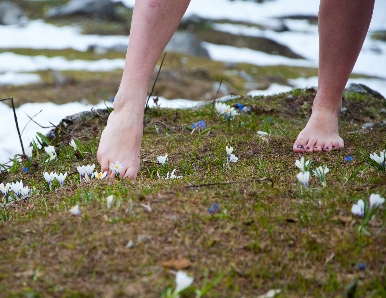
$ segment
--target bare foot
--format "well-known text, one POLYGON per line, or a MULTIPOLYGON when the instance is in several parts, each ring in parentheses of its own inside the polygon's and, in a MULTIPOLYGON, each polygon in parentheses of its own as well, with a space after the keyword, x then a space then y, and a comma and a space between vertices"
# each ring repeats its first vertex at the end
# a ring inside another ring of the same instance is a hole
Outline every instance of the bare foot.
POLYGON ((309 153, 314 152, 329 151, 342 148, 344 147, 344 140, 339 136, 338 127, 338 118, 337 113, 327 108, 320 107, 316 108, 313 108, 312 114, 305 128, 300 133, 293 146, 293 151, 300 153, 307 152, 309 153))
MULTIPOLYGON (((142 105, 142 100, 138 100, 138 102, 132 105, 120 106, 120 109, 116 108, 110 115, 106 126, 101 137, 97 155, 98 160, 101 166, 101 172, 108 171, 111 178, 115 177, 109 168, 110 164, 117 161, 124 165, 119 177, 135 180, 140 166, 140 153, 143 129, 143 125, 144 105, 142 105)), ((114 107, 116 104, 114 101, 114 107)))

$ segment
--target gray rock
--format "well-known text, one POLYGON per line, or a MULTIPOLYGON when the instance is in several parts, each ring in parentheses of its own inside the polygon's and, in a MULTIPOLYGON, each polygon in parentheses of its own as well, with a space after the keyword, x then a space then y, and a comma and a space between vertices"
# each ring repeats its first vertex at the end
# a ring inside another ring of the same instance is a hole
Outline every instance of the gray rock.
POLYGON ((25 23, 26 19, 25 15, 22 9, 17 5, 13 3, 8 1, 5 1, 0 3, 0 24, 3 25, 20 25, 24 23, 25 23))
POLYGON ((341 107, 341 108, 340 112, 343 113, 344 113, 348 110, 347 109, 346 107, 341 107))
POLYGON ((386 100, 385 99, 380 93, 370 88, 365 85, 361 84, 351 83, 348 88, 345 89, 346 91, 353 92, 361 94, 369 94, 377 98, 386 100))
POLYGON ((197 26, 204 23, 210 21, 205 19, 204 19, 199 16, 195 14, 193 14, 186 17, 186 16, 183 17, 179 25, 179 28, 182 29, 189 29, 189 30, 193 29, 197 26))
POLYGON ((115 4, 110 0, 72 0, 65 5, 53 8, 46 13, 46 17, 51 18, 67 16, 80 15, 85 15, 99 17, 106 19, 113 19, 115 16, 115 4))
POLYGON ((175 32, 165 49, 165 51, 171 52, 175 52, 189 55, 194 56, 210 58, 208 51, 206 50, 201 41, 197 39, 193 33, 185 31, 181 32, 175 32))
POLYGON ((105 53, 113 51, 114 52, 126 52, 127 50, 127 44, 119 44, 115 45, 108 47, 100 45, 90 45, 87 50, 89 51, 93 51, 96 54, 105 54, 105 53))
POLYGON ((289 31, 289 29, 285 24, 282 19, 271 19, 270 21, 262 25, 265 29, 272 30, 276 32, 284 32, 289 31))
POLYGON ((227 86, 223 83, 222 82, 221 86, 219 82, 215 82, 214 84, 213 82, 213 86, 212 90, 215 92, 219 91, 219 93, 221 93, 225 94, 229 93, 229 90, 227 86))
POLYGON ((84 119, 89 118, 103 117, 107 118, 110 112, 106 109, 96 109, 98 110, 85 111, 68 116, 62 119, 61 123, 59 124, 64 124, 65 128, 69 123, 74 123, 74 124, 82 122, 84 119))
POLYGON ((384 108, 383 107, 380 111, 381 113, 385 113, 386 115, 386 109, 384 108))
POLYGON ((363 130, 371 128, 374 126, 374 123, 368 122, 370 123, 366 123, 362 125, 362 129, 365 129, 363 130))
POLYGON ((242 69, 239 73, 240 78, 241 77, 248 82, 254 82, 254 78, 243 70, 242 69))
POLYGON ((251 91, 252 90, 260 90, 262 87, 262 85, 258 83, 254 82, 245 82, 244 85, 244 89, 251 91))

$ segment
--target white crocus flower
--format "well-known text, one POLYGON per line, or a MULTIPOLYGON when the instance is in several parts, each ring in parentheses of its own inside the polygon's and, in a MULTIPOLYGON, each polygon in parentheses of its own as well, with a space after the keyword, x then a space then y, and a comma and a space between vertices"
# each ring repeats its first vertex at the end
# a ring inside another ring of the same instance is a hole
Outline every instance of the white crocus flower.
POLYGON ((21 190, 24 186, 22 181, 20 180, 19 182, 13 183, 10 185, 10 189, 16 194, 16 196, 20 198, 21 194, 21 190))
POLYGON ((239 160, 238 159, 233 153, 232 155, 233 149, 233 147, 229 146, 230 147, 226 146, 227 157, 227 161, 228 163, 231 162, 235 163, 239 160))
POLYGON ((166 155, 161 156, 163 155, 157 157, 158 162, 163 165, 168 162, 168 154, 164 154, 166 155))
POLYGON ((21 199, 24 199, 28 197, 32 191, 28 186, 26 186, 20 189, 20 195, 21 199))
POLYGON ((60 173, 59 175, 56 175, 56 178, 62 187, 64 184, 64 180, 65 180, 67 176, 67 172, 63 173, 65 174, 60 173))
POLYGON ((215 104, 215 108, 218 114, 220 115, 224 113, 226 109, 227 105, 224 103, 220 102, 216 102, 215 104))
POLYGON ((81 214, 81 212, 79 210, 79 206, 78 204, 74 206, 69 210, 70 213, 76 216, 82 215, 81 214))
POLYGON ((380 196, 379 194, 371 194, 369 199, 370 203, 370 208, 376 207, 375 208, 380 206, 381 205, 385 202, 385 199, 380 196))
POLYGON ((385 167, 386 165, 386 150, 380 151, 380 152, 379 156, 378 154, 374 152, 375 153, 370 154, 370 158, 375 161, 381 166, 385 167))
POLYGON ((229 106, 224 103, 218 102, 215 103, 215 108, 218 114, 223 116, 228 119, 232 119, 234 116, 238 115, 238 113, 234 107, 229 106))
POLYGON ((307 171, 308 171, 310 163, 310 160, 309 160, 305 162, 304 156, 303 158, 302 156, 300 160, 296 160, 295 164, 300 170, 304 172, 307 171))
POLYGON ((45 148, 44 146, 45 152, 49 155, 49 159, 45 162, 51 161, 57 157, 56 153, 55 148, 54 146, 46 146, 45 148))
POLYGON ((184 176, 176 176, 175 173, 176 169, 172 169, 174 170, 170 173, 168 172, 165 179, 180 179, 184 176))
POLYGON ((270 136, 270 134, 264 131, 257 131, 257 133, 263 141, 267 141, 269 136, 270 136))
POLYGON ((257 131, 257 134, 261 136, 269 136, 269 134, 267 132, 263 131, 257 131))
POLYGON ((107 208, 110 209, 113 201, 114 200, 114 196, 113 195, 109 195, 106 199, 107 208))
POLYGON ((225 117, 231 119, 235 116, 239 115, 238 114, 237 110, 233 107, 227 106, 227 107, 224 114, 225 117))
POLYGON ((50 188, 51 188, 52 183, 53 181, 57 176, 58 175, 54 172, 48 173, 49 172, 44 172, 43 175, 50 188))
POLYGON ((361 199, 359 200, 358 200, 357 204, 353 204, 351 211, 352 213, 361 217, 364 217, 364 210, 365 204, 363 200, 361 199))
POLYGON ((77 169, 80 176, 80 180, 81 182, 84 177, 86 173, 85 170, 85 166, 78 166, 77 169))
POLYGON ((189 276, 184 272, 182 271, 178 271, 176 275, 176 286, 175 290, 173 294, 175 297, 181 292, 190 286, 193 282, 194 278, 189 276))
POLYGON ((104 173, 100 172, 94 172, 93 175, 94 178, 99 180, 103 180, 106 176, 107 175, 107 171, 103 172, 104 173))
POLYGON ((234 154, 230 154, 228 157, 229 162, 233 162, 234 163, 238 162, 238 156, 237 158, 234 154))
POLYGON ((93 174, 93 172, 95 168, 95 164, 91 164, 93 165, 88 165, 84 166, 84 168, 85 174, 89 177, 87 178, 91 178, 93 174))
POLYGON ((109 169, 110 167, 110 169, 115 175, 119 175, 121 172, 123 168, 123 164, 118 161, 117 160, 115 164, 111 163, 109 169))
POLYGON ((310 176, 310 172, 306 171, 308 172, 301 172, 297 174, 297 177, 299 181, 304 187, 308 188, 308 184, 310 176))
POLYGON ((0 190, 4 196, 5 197, 7 196, 10 189, 11 184, 9 183, 3 184, 5 183, 1 183, 0 186, 0 190))
POLYGON ((77 146, 74 140, 72 139, 71 138, 71 142, 68 144, 73 147, 74 150, 77 150, 77 146))
POLYGON ((326 186, 325 177, 325 175, 329 172, 329 168, 327 166, 321 167, 323 166, 320 166, 313 171, 313 172, 316 177, 318 177, 321 182, 324 188, 326 186))

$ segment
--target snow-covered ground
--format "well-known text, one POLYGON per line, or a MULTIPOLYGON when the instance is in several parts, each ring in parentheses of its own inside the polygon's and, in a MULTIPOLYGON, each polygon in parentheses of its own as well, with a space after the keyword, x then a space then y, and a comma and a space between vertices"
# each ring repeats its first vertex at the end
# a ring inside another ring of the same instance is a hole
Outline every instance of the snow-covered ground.
MULTIPOLYGON (((42 128, 37 124, 31 121, 28 116, 33 117, 34 121, 45 127, 52 127, 51 123, 57 124, 65 117, 80 112, 103 108, 107 106, 112 107, 111 102, 103 102, 97 105, 85 105, 78 102, 66 103, 68 104, 58 105, 51 103, 26 103, 15 110, 18 118, 19 128, 22 133, 22 138, 25 149, 27 155, 31 154, 30 142, 36 137, 36 131, 45 134, 52 128, 42 128)), ((1 127, 8 127, 0 130, 0 163, 8 162, 10 157, 17 153, 21 153, 21 148, 15 123, 12 109, 4 103, 0 101, 0 123, 1 127)), ((196 101, 181 99, 169 100, 162 97, 158 97, 158 105, 163 108, 190 108, 206 103, 201 101, 196 101)), ((150 98, 149 106, 154 108, 154 101, 150 98)))
MULTIPOLYGON (((229 24, 219 24, 214 27, 218 30, 245 35, 267 37, 287 46, 293 51, 301 55, 307 59, 292 59, 276 55, 272 55, 248 49, 243 49, 206 43, 205 45, 214 60, 229 62, 244 62, 260 65, 276 65, 280 64, 295 66, 316 67, 318 56, 318 42, 317 27, 303 20, 291 20, 287 19, 283 21, 290 31, 280 33, 270 30, 263 30, 253 27, 229 24)), ((74 26, 66 26, 58 27, 40 20, 31 20, 24 27, 12 26, 0 26, 0 48, 62 49, 70 48, 84 52, 90 45, 99 45, 105 47, 128 44, 128 36, 110 36, 84 35, 80 33, 80 29, 74 26)), ((226 19, 270 25, 279 23, 277 17, 292 15, 317 15, 319 1, 299 0, 278 0, 259 3, 248 1, 210 0, 192 0, 185 16, 197 15, 204 18, 217 19, 226 19)), ((63 57, 27 56, 6 52, 0 54, 0 85, 10 84, 17 85, 39 83, 41 78, 34 71, 50 69, 59 71, 68 70, 109 71, 123 68, 124 59, 102 59, 93 61, 69 60, 63 57)), ((352 79, 348 82, 359 82, 365 84, 386 96, 386 42, 372 40, 369 33, 353 72, 379 77, 379 79, 352 79)), ((31 103, 23 105, 17 109, 20 128, 24 127, 29 120, 26 114, 32 116, 42 110, 34 119, 45 127, 51 122, 57 124, 64 117, 81 111, 105 107, 104 103, 94 107, 76 102, 58 106, 50 103, 31 103)), ((6 130, 0 130, 0 163, 5 162, 16 153, 20 153, 20 146, 13 120, 12 110, 0 101, 0 127, 10 127, 6 130)), ((386 0, 376 0, 374 13, 370 28, 370 33, 377 30, 386 30, 386 0)), ((47 131, 30 122, 22 134, 25 148, 38 131, 43 133, 47 131)), ((254 95, 265 95, 283 92, 293 89, 292 87, 272 84, 269 89, 250 91, 254 95)), ((196 101, 182 100, 172 101, 161 99, 161 107, 187 107, 200 104, 196 101)), ((299 79, 289 81, 295 87, 317 86, 317 77, 299 79)), ((131 8, 134 4, 135 0, 123 0, 124 4, 131 8)))

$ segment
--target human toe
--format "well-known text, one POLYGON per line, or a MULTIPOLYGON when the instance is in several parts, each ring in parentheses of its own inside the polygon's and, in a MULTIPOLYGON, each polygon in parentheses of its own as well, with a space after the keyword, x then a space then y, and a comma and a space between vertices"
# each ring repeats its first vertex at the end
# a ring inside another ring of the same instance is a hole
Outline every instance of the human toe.
POLYGON ((313 152, 322 152, 325 145, 325 142, 321 140, 318 140, 315 144, 313 150, 313 152))
POLYGON ((305 147, 305 152, 310 153, 314 152, 314 147, 317 142, 317 139, 313 138, 311 138, 308 142, 305 147))
POLYGON ((305 151, 305 147, 308 142, 308 139, 304 138, 298 138, 295 142, 293 146, 293 151, 297 153, 303 153, 305 151))
POLYGON ((332 151, 332 144, 331 142, 327 142, 324 146, 322 150, 326 152, 328 152, 332 151))
POLYGON ((134 168, 130 167, 132 168, 128 168, 125 173, 123 177, 125 179, 131 180, 135 180, 137 176, 137 172, 134 168))

